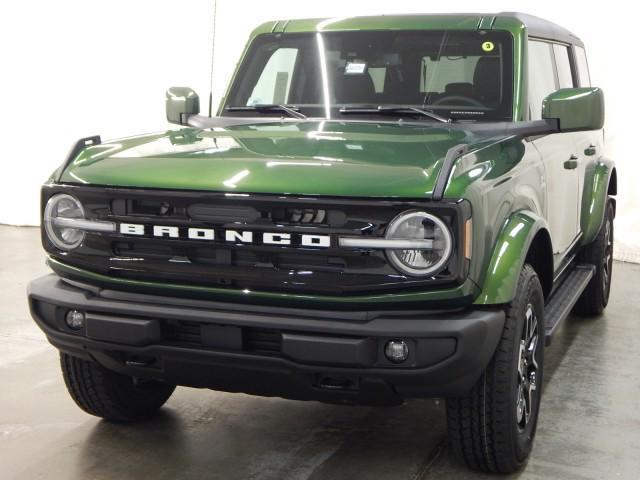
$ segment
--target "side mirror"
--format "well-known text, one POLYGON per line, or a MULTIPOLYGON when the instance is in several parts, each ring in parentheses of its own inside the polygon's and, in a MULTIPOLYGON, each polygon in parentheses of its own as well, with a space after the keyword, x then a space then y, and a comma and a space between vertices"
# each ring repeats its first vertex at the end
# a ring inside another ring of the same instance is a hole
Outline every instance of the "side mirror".
POLYGON ((604 97, 602 89, 595 88, 567 88, 556 91, 545 98, 542 105, 542 118, 546 120, 558 120, 560 132, 598 130, 604 127, 604 97))
POLYGON ((166 117, 168 122, 183 125, 187 125, 188 117, 192 115, 198 115, 200 110, 199 98, 195 91, 187 87, 172 87, 166 91, 166 117))

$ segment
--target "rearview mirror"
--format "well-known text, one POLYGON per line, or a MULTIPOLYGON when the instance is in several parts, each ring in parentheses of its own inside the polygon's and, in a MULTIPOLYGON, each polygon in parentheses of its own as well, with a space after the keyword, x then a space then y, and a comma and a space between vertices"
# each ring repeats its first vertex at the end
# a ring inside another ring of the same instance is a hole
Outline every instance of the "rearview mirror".
POLYGON ((549 120, 558 120, 560 132, 596 130, 603 128, 604 122, 604 96, 601 88, 567 88, 556 91, 545 98, 542 105, 542 118, 549 120))
POLYGON ((172 87, 166 91, 166 116, 168 122, 183 125, 187 125, 189 116, 199 114, 200 109, 199 98, 195 91, 187 87, 172 87))

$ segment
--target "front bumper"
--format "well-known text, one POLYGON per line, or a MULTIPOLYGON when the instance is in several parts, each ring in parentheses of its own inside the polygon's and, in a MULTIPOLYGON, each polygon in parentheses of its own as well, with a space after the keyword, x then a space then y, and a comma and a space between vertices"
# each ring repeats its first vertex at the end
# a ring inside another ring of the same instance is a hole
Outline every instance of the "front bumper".
POLYGON ((30 282, 28 294, 32 316, 54 346, 67 353, 98 362, 107 368, 131 376, 156 379, 180 385, 305 400, 316 400, 334 403, 383 404, 401 403, 404 398, 454 396, 464 394, 473 386, 495 351, 504 323, 504 312, 500 309, 484 309, 449 311, 326 311, 226 303, 116 291, 62 279, 54 273, 30 282), (404 339, 410 346, 409 358, 398 366, 384 357, 384 345, 391 339, 404 339), (86 312, 84 328, 74 331, 66 326, 64 319, 69 308, 86 312))

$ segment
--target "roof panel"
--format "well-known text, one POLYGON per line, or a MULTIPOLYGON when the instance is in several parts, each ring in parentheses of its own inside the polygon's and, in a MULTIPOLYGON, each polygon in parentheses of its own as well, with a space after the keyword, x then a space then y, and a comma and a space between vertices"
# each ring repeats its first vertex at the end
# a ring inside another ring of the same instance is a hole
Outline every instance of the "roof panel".
POLYGON ((274 31, 284 31, 288 33, 322 31, 411 29, 413 30, 428 29, 460 30, 481 28, 491 28, 498 29, 519 24, 528 30, 529 35, 581 45, 580 39, 568 30, 554 23, 535 16, 517 12, 503 12, 494 14, 488 13, 430 14, 391 15, 301 19, 295 19, 265 22, 254 31, 253 35, 274 31))

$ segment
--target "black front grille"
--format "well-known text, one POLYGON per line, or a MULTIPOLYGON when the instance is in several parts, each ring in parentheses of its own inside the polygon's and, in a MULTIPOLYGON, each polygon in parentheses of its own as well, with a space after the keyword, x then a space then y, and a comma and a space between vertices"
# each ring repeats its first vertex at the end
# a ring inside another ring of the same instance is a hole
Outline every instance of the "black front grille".
POLYGON ((145 234, 141 236, 124 235, 119 233, 88 233, 82 246, 71 253, 61 253, 43 237, 45 246, 52 256, 67 264, 117 278, 224 288, 331 295, 350 295, 408 290, 459 284, 465 279, 467 262, 460 259, 462 240, 458 234, 469 215, 467 202, 442 202, 263 195, 232 195, 204 192, 168 191, 70 186, 44 186, 42 201, 46 202, 51 195, 63 191, 73 194, 83 203, 87 218, 144 225, 145 234), (432 278, 413 278, 401 274, 389 264, 383 250, 345 249, 338 246, 337 236, 382 237, 389 221, 402 212, 411 209, 427 209, 445 219, 454 235, 454 251, 447 267, 432 278), (268 245, 257 241, 251 244, 229 243, 218 241, 188 240, 186 233, 189 228, 252 231, 259 237, 262 232, 285 233, 291 236, 293 245, 268 245), (301 247, 300 238, 306 234, 330 236, 331 244, 328 248, 301 247), (153 225, 178 227, 181 238, 153 237, 153 225))
POLYGON ((201 324, 197 322, 179 321, 165 321, 163 328, 163 334, 166 341, 177 344, 186 345, 201 345, 202 341, 201 330, 201 324))
MULTIPOLYGON (((216 342, 216 339, 205 338, 202 334, 202 328, 209 328, 198 322, 165 320, 162 324, 162 331, 164 342, 176 346, 186 346, 207 348, 208 347, 216 347, 220 348, 220 344, 216 342)), ((282 333, 276 330, 255 328, 251 327, 234 327, 240 330, 241 345, 238 345, 243 351, 262 354, 277 354, 281 352, 282 340, 282 333)))
POLYGON ((244 347, 247 351, 259 353, 278 353, 281 351, 282 341, 282 334, 278 331, 266 329, 244 328, 244 347))
POLYGON ((272 218, 277 221, 281 221, 293 224, 322 225, 328 220, 327 212, 325 209, 301 208, 287 208, 283 209, 275 209, 272 214, 272 218))

